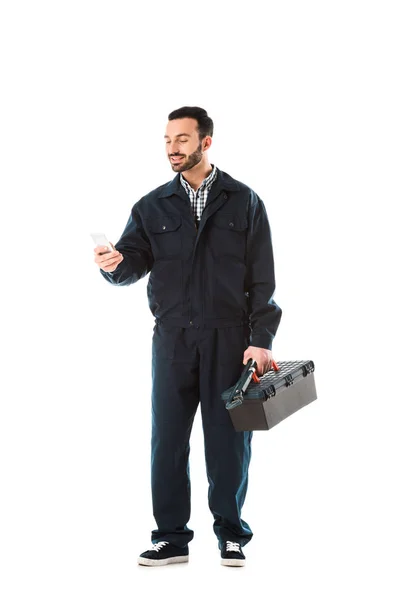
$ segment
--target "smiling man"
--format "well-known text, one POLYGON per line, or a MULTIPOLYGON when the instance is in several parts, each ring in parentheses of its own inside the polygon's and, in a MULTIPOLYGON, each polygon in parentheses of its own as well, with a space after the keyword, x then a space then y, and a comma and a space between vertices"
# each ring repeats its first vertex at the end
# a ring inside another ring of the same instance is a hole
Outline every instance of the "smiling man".
POLYGON ((221 397, 222 392, 237 382, 244 365, 252 357, 257 363, 257 374, 262 377, 272 366, 272 344, 283 312, 273 299, 275 288, 274 263, 270 227, 264 203, 252 189, 209 162, 208 153, 212 143, 213 122, 204 109, 197 107, 183 107, 169 114, 165 134, 166 153, 175 177, 170 181, 152 190, 133 205, 127 224, 112 253, 104 254, 104 247, 95 247, 95 261, 105 279, 116 286, 129 285, 150 273, 147 288, 149 307, 155 318, 152 343, 152 399, 151 476, 153 512, 157 527, 151 533, 152 546, 138 557, 139 564, 153 566, 187 561, 194 532, 188 525, 191 510, 189 463, 189 442, 194 418, 199 404, 201 409, 207 475, 209 484, 208 501, 223 566, 245 566, 245 557, 242 548, 251 540, 253 533, 248 523, 242 519, 241 513, 247 491, 252 432, 236 432, 221 397))

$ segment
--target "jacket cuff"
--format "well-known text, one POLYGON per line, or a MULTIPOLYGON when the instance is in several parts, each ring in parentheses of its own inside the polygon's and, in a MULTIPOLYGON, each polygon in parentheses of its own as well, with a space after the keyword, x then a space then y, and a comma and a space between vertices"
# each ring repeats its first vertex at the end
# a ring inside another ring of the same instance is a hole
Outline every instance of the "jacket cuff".
POLYGON ((109 281, 113 282, 113 276, 117 274, 118 274, 121 262, 116 268, 114 271, 110 272, 103 271, 100 267, 100 272, 103 277, 109 281))
POLYGON ((255 333, 250 335, 250 345, 253 346, 270 350, 272 350, 272 347, 273 337, 270 336, 265 334, 259 334, 255 333))

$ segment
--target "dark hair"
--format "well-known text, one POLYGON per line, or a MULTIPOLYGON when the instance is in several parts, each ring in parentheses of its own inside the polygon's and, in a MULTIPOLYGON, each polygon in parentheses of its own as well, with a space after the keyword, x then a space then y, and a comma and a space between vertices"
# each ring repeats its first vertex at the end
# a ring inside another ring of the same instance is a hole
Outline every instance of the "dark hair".
POLYGON ((171 112, 168 116, 168 120, 172 120, 184 118, 192 118, 196 119, 198 124, 197 128, 199 136, 199 141, 203 140, 205 136, 213 136, 213 121, 208 115, 206 110, 199 107, 193 106, 185 106, 171 112))

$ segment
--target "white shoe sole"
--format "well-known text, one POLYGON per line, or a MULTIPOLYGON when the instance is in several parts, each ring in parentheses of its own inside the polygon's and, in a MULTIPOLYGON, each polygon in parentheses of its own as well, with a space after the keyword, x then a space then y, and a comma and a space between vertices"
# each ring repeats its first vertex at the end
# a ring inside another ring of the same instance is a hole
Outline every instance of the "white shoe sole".
POLYGON ((188 562, 190 556, 186 555, 181 556, 177 556, 171 557, 164 559, 151 559, 143 557, 138 557, 138 564, 148 566, 162 566, 174 563, 179 563, 188 562))
POLYGON ((245 559, 221 559, 221 565, 228 566, 234 566, 241 567, 245 566, 245 559))

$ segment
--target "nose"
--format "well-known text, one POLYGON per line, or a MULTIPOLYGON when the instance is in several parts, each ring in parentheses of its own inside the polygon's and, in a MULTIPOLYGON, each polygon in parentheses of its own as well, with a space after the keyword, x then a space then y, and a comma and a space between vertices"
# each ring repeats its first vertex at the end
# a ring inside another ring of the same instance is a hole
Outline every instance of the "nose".
POLYGON ((173 143, 169 148, 169 152, 170 156, 180 156, 179 151, 179 150, 178 146, 174 146, 173 143))

